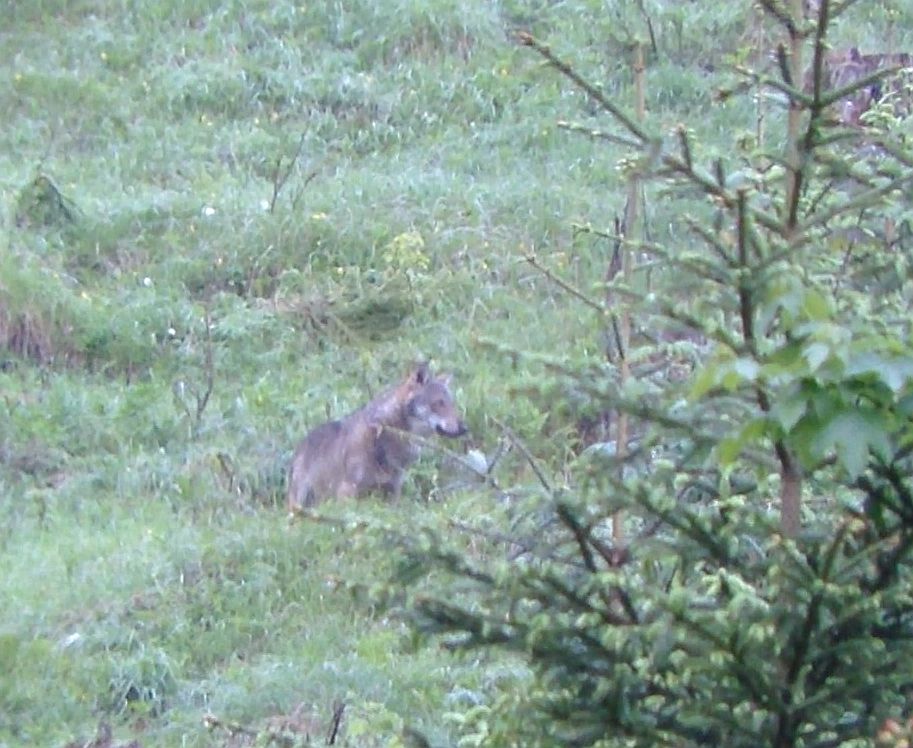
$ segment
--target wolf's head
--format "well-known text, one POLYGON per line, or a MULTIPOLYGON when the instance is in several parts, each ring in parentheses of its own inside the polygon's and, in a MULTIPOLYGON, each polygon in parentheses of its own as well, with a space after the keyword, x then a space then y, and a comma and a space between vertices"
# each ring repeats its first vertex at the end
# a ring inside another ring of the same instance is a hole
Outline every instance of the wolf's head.
POLYGON ((449 374, 434 377, 427 363, 421 363, 411 372, 408 379, 408 390, 409 394, 406 404, 407 431, 425 436, 434 433, 447 437, 458 437, 467 433, 467 428, 460 415, 450 388, 451 378, 449 374))

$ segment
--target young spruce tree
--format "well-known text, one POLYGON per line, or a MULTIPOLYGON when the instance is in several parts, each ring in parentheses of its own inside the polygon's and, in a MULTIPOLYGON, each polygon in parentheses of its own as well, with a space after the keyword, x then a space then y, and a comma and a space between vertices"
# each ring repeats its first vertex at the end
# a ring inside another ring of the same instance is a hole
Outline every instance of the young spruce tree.
POLYGON ((404 568, 427 570, 434 584, 415 583, 414 622, 454 647, 498 647, 516 653, 531 670, 526 684, 462 715, 466 743, 492 745, 805 747, 873 744, 880 729, 884 739, 911 711, 913 688, 913 364, 909 230, 913 155, 887 96, 873 127, 846 127, 835 121, 835 104, 883 79, 885 71, 834 90, 829 87, 827 27, 850 3, 821 0, 812 11, 800 0, 761 0, 768 23, 783 35, 776 63, 767 70, 745 70, 745 92, 774 91, 785 104, 784 141, 758 145, 734 166, 722 160, 701 164, 687 127, 666 138, 632 116, 529 34, 520 40, 579 88, 614 122, 616 138, 630 142, 637 179, 712 210, 712 221, 693 221, 691 246, 635 245, 655 273, 651 293, 633 271, 609 281, 601 312, 609 322, 626 310, 633 324, 632 342, 609 362, 553 365, 555 391, 572 391, 595 410, 629 414, 635 435, 618 450, 599 443, 584 454, 572 489, 557 490, 542 476, 552 521, 539 539, 493 562, 446 550, 447 542, 429 531, 400 542, 404 568), (657 292, 663 278, 674 278, 678 292, 657 292), (612 533, 612 518, 624 517, 625 533, 612 533), (632 376, 618 377, 623 360, 632 376))

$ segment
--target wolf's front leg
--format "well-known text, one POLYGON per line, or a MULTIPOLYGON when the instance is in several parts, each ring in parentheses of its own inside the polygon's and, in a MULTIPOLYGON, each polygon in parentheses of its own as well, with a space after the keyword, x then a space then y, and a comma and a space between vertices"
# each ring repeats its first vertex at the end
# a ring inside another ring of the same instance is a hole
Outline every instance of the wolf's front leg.
POLYGON ((404 472, 401 470, 393 470, 389 475, 388 480, 384 483, 383 488, 384 493, 387 499, 395 504, 401 497, 404 478, 404 472))
POLYGON ((337 491, 337 498, 342 499, 346 499, 355 497, 359 495, 359 491, 358 484, 350 480, 344 480, 340 482, 337 491))

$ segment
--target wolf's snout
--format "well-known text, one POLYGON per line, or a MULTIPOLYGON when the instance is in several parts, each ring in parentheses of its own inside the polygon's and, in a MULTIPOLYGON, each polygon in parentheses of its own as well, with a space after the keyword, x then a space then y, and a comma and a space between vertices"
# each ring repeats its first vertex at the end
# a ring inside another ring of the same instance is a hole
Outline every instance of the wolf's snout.
POLYGON ((452 438, 460 437, 469 432, 464 422, 459 421, 453 430, 449 430, 441 425, 436 425, 436 430, 439 435, 452 438))

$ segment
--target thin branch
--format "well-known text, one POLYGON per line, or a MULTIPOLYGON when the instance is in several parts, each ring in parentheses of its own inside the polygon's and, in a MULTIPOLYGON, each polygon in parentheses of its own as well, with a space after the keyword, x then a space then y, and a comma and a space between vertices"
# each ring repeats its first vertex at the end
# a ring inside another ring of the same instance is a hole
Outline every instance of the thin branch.
POLYGON ((526 32, 520 32, 517 37, 520 44, 531 47, 549 62, 548 63, 572 81, 618 120, 639 140, 644 143, 652 142, 653 138, 631 117, 613 103, 596 87, 577 73, 573 67, 556 56, 549 47, 536 40, 532 35, 526 32))
POLYGON ((211 331, 211 319, 208 307, 204 311, 204 323, 205 327, 204 336, 204 372, 206 388, 202 396, 197 398, 196 411, 196 423, 198 428, 202 418, 203 414, 209 402, 214 386, 215 371, 214 364, 214 356, 213 352, 214 348, 211 331))
MULTIPOLYGON (((306 133, 302 133, 297 147, 290 161, 283 172, 282 167, 282 153, 277 156, 273 174, 273 191, 269 206, 269 213, 274 213, 277 201, 281 192, 291 175, 293 169, 303 149, 306 137, 306 133)), ((316 176, 316 172, 307 180, 308 181, 316 176)))
POLYGON ((587 136, 594 139, 604 140, 619 145, 630 148, 639 148, 640 144, 638 141, 630 140, 617 135, 600 130, 591 128, 575 123, 559 120, 556 125, 562 129, 587 136))
POLYGON ((549 482, 532 453, 510 427, 505 424, 498 419, 492 416, 493 420, 502 430, 521 453, 534 472, 538 479, 549 495, 553 495, 553 490, 549 482))
POLYGON ((604 305, 594 300, 546 267, 540 263, 537 257, 533 253, 525 254, 523 259, 540 272, 549 280, 602 315, 606 313, 606 309, 604 305))
POLYGON ((339 699, 334 705, 330 726, 326 741, 326 745, 335 745, 341 724, 346 705, 345 701, 339 699))

